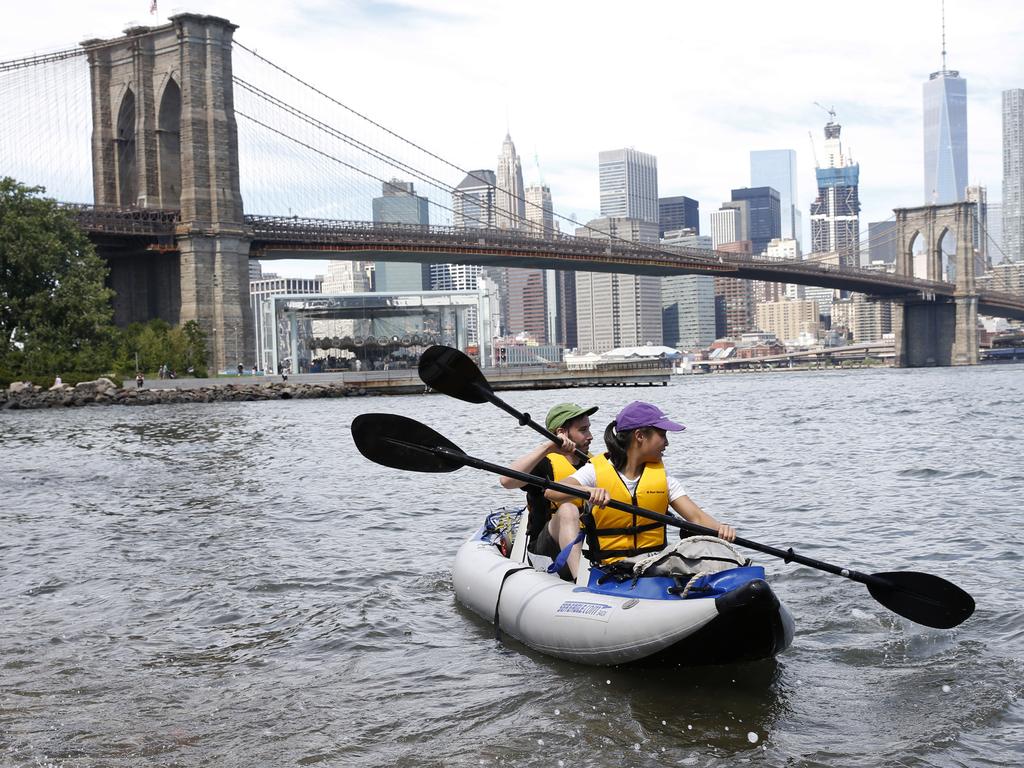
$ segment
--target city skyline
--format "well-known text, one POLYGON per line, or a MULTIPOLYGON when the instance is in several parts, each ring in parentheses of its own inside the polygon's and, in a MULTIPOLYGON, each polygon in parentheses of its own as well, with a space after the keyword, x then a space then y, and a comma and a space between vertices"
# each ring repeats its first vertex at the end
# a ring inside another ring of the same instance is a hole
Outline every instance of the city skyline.
MULTIPOLYGON (((528 2, 512 7, 422 1, 403 5, 344 4, 325 11, 323 3, 266 3, 256 7, 231 0, 211 0, 199 8, 163 6, 152 17, 141 0, 85 9, 75 2, 43 2, 31 8, 12 8, 0 37, 8 58, 73 47, 88 36, 113 37, 132 24, 159 25, 171 14, 190 10, 223 16, 239 26, 235 37, 385 125, 466 168, 492 167, 501 137, 510 132, 522 150, 526 186, 542 180, 533 158, 537 157, 557 213, 587 221, 599 213, 597 152, 615 147, 634 147, 657 157, 660 196, 686 195, 699 201, 704 220, 749 179, 749 152, 770 149, 794 149, 798 160, 798 208, 807 212, 815 190, 810 130, 821 153, 820 128, 826 117, 814 101, 834 106, 861 169, 862 222, 886 220, 894 207, 920 205, 922 178, 921 81, 941 66, 939 2, 912 2, 898 7, 872 2, 823 40, 813 32, 814 5, 795 2, 784 17, 751 3, 736 20, 735 10, 698 7, 674 9, 641 2, 629 17, 609 26, 615 6, 599 4, 550 7, 528 2), (517 74, 469 69, 456 55, 460 39, 490 39, 495 47, 507 46, 527 33, 550 52, 538 62, 524 60, 517 74), (714 60, 714 75, 677 84, 636 78, 602 57, 611 44, 639 54, 656 69, 663 62, 700 71, 714 60), (610 101, 598 121, 582 117, 577 104, 585 96, 561 85, 582 75, 584 85, 599 76, 606 92, 634 91, 635 99, 610 101), (734 52, 727 56, 700 35, 688 34, 681 49, 676 20, 685 16, 691 30, 725 24, 727 12, 734 52), (857 58, 858 66, 837 70, 823 64, 838 54, 857 58), (550 78, 551 87, 520 88, 517 82, 541 83, 540 71, 550 78), (409 89, 408 72, 415 71, 426 87, 409 89), (771 51, 742 43, 772 38, 771 51), (627 103, 653 105, 656 109, 630 110, 627 103), (373 77, 366 76, 365 61, 374 61, 373 77), (444 120, 424 120, 421 116, 444 114, 444 120), (885 56, 863 56, 870 50, 886 51, 885 56), (377 55, 385 41, 389 57, 377 55)), ((1024 84, 1024 71, 1004 63, 1024 22, 1010 3, 992 3, 984 15, 962 2, 946 6, 946 43, 950 66, 969 79, 970 183, 985 185, 994 204, 1001 194, 1001 92, 1024 84)))

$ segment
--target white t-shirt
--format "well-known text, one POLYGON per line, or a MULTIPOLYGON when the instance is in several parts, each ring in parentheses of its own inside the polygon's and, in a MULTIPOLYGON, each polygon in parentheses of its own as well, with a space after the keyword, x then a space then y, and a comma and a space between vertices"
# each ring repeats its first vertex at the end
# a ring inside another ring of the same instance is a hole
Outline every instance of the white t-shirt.
MULTIPOLYGON (((593 464, 589 462, 569 476, 584 486, 596 487, 596 470, 593 464)), ((668 486, 668 493, 669 503, 688 494, 681 482, 671 476, 666 474, 668 486)), ((621 471, 619 475, 632 497, 634 495, 640 478, 630 479, 624 476, 621 471)))

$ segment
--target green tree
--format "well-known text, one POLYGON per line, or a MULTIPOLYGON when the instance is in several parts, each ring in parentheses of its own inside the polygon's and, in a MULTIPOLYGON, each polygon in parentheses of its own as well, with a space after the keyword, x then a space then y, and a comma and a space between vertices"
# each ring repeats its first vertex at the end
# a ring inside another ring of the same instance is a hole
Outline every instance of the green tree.
POLYGON ((173 327, 161 319, 154 319, 144 324, 133 323, 119 333, 117 348, 116 368, 123 376, 131 376, 137 369, 153 375, 162 365, 183 376, 192 366, 196 376, 205 376, 206 336, 196 321, 189 321, 180 327, 173 327))
POLYGON ((107 267, 71 216, 53 200, 42 197, 43 187, 28 187, 7 176, 0 180, 0 367, 23 375, 40 376, 67 371, 102 372, 110 369, 113 348, 112 291, 105 286, 107 267))

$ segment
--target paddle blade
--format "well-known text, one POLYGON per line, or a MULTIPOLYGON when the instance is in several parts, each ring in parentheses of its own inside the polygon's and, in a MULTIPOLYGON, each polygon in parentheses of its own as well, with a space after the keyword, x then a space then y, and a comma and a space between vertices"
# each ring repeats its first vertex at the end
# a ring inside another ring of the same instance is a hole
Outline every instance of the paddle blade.
POLYGON ((488 401, 488 395, 492 392, 490 385, 477 366, 468 356, 456 349, 441 345, 434 345, 427 348, 421 355, 418 366, 419 375, 422 381, 432 388, 445 394, 470 403, 483 403, 488 401))
POLYGON ((885 572, 873 574, 867 585, 870 594, 880 603, 894 612, 916 623, 935 628, 945 629, 957 626, 971 616, 975 608, 975 601, 966 591, 946 580, 934 575, 920 572, 885 572))
POLYGON ((352 421, 351 430, 353 439, 360 453, 375 463, 394 468, 411 471, 435 473, 453 472, 465 465, 457 457, 465 453, 440 434, 426 426, 412 419, 392 414, 369 413, 359 415, 352 421))

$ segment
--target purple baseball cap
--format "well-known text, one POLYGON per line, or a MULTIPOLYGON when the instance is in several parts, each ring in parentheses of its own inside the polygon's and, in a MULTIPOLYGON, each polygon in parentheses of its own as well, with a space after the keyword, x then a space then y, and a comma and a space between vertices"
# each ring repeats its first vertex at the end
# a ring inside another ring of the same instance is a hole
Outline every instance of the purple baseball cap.
POLYGON ((616 430, 620 432, 645 427, 654 427, 669 431, 684 431, 685 426, 672 421, 657 407, 649 403, 641 401, 634 401, 623 408, 616 417, 616 430))

